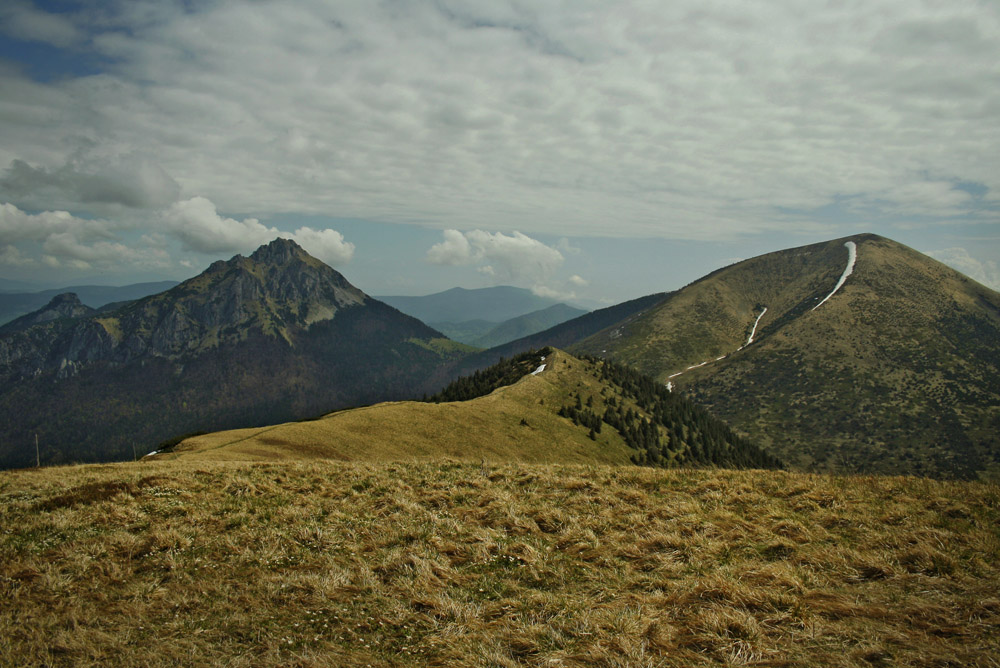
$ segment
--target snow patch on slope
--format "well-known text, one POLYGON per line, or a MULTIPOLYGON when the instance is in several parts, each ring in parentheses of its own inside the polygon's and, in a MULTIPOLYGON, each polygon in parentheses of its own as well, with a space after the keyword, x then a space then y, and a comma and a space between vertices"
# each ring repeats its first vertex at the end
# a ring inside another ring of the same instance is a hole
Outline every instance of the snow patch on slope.
POLYGON ((844 244, 848 249, 849 253, 848 264, 833 290, 830 294, 826 296, 823 300, 811 310, 815 310, 829 299, 843 286, 847 279, 853 272, 857 256, 857 249, 856 244, 852 241, 848 241, 844 244))
MULTIPOLYGON (((765 306, 762 311, 758 316, 755 321, 747 342, 735 352, 741 351, 747 346, 753 343, 754 338, 757 327, 761 319, 768 309, 765 306)), ((669 380, 681 375, 687 371, 704 366, 712 362, 712 359, 704 362, 687 367, 686 369, 668 376, 667 388, 672 391, 673 384, 669 380)), ((716 358, 714 361, 721 361, 729 355, 723 355, 716 358)))
POLYGON ((762 311, 758 316, 754 324, 751 332, 746 343, 738 349, 738 351, 753 343, 754 338, 757 327, 761 319, 767 311, 767 307, 764 307, 762 311))

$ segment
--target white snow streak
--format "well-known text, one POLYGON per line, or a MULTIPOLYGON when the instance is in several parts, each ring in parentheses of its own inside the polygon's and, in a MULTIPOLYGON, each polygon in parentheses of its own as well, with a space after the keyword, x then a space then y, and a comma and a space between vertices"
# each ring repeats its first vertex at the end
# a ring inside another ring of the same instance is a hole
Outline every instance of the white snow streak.
POLYGON ((768 307, 764 307, 762 311, 757 318, 753 326, 752 330, 750 334, 747 343, 744 345, 749 345, 753 343, 755 333, 758 325, 761 319, 766 312, 768 307))
POLYGON ((544 371, 546 367, 546 364, 542 364, 534 371, 533 371, 531 375, 537 375, 544 371))
MULTIPOLYGON (((753 343, 755 333, 758 325, 761 319, 768 309, 765 306, 756 319, 749 337, 747 343, 738 348, 736 352, 743 350, 746 346, 753 343)), ((704 362, 687 367, 687 369, 673 374, 668 377, 667 389, 672 391, 673 384, 668 380, 681 375, 687 371, 704 366, 710 363, 713 360, 709 360, 704 362)), ((729 356, 727 355, 723 355, 717 358, 713 361, 720 361, 729 356)))
POLYGON ((852 241, 847 241, 844 245, 848 248, 849 254, 848 263, 846 268, 837 283, 832 292, 828 295, 818 304, 811 310, 815 310, 833 296, 844 284, 846 280, 853 272, 857 256, 857 251, 856 244, 852 241))

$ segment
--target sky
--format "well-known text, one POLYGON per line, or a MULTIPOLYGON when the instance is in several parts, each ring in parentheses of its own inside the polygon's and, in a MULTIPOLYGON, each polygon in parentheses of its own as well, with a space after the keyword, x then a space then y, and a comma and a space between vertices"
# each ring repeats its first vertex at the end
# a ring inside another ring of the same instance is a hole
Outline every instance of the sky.
POLYGON ((0 287, 116 284, 191 277, 216 260, 247 253, 277 236, 292 238, 371 295, 421 295, 459 286, 517 285, 547 296, 598 306, 680 287, 719 267, 759 254, 868 231, 884 235, 945 262, 997 290, 1000 283, 1000 4, 992 0, 777 0, 762 2, 699 0, 440 0, 284 1, 255 0, 3 0, 0 13, 0 287))

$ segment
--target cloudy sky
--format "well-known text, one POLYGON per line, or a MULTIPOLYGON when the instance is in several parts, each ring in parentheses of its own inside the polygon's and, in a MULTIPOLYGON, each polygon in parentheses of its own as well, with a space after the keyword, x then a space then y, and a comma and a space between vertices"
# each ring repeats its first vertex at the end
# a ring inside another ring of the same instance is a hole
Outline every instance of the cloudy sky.
POLYGON ((219 258, 245 253, 278 235, 293 238, 370 294, 425 294, 455 286, 518 285, 546 294, 606 303, 678 287, 737 258, 866 231, 882 234, 946 261, 983 282, 1000 289, 1000 5, 992 0, 687 1, 495 0, 296 1, 5 0, 0 7, 0 279, 47 286, 189 277, 219 258))

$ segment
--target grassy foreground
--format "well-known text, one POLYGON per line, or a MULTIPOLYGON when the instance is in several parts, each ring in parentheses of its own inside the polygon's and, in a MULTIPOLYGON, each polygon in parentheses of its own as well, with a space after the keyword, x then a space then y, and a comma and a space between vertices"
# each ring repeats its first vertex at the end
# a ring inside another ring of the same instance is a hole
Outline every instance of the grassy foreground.
POLYGON ((272 464, 161 461, 152 463, 0 472, 0 665, 231 666, 557 666, 826 665, 1000 666, 1000 487, 902 478, 812 476, 784 473, 526 465, 482 466, 454 462, 389 464, 312 462, 272 464))

